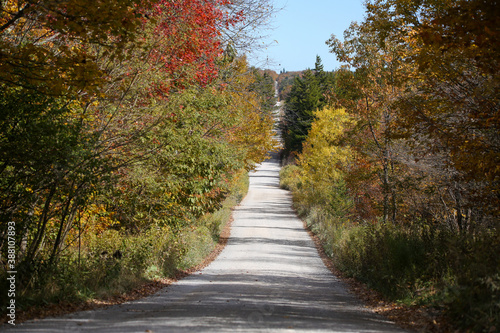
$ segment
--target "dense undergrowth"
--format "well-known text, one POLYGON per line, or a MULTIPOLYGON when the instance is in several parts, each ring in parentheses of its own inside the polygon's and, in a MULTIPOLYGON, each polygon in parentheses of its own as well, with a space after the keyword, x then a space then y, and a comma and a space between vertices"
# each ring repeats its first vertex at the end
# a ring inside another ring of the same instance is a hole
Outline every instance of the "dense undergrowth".
MULTIPOLYGON (((56 264, 44 269, 44 262, 39 262, 40 267, 30 267, 29 269, 38 272, 28 281, 21 281, 16 296, 16 306, 21 310, 26 310, 31 307, 42 306, 53 303, 66 302, 80 303, 94 299, 103 299, 124 293, 152 280, 173 277, 180 271, 188 269, 201 263, 217 244, 221 231, 231 218, 231 209, 241 201, 248 188, 248 174, 242 171, 236 178, 229 195, 224 201, 222 207, 213 213, 205 215, 191 225, 174 230, 170 227, 155 227, 133 234, 123 230, 108 229, 97 235, 89 234, 85 240, 86 246, 79 248, 75 246, 67 249, 56 264)), ((7 290, 6 277, 2 275, 0 289, 7 290)), ((18 278, 28 274, 18 271, 18 278)))
POLYGON ((325 250, 339 269, 349 276, 354 277, 381 293, 390 300, 410 305, 416 305, 435 308, 444 312, 457 327, 476 332, 494 332, 500 325, 500 260, 498 256, 500 248, 500 239, 498 233, 484 231, 476 233, 457 233, 416 220, 411 224, 353 221, 349 219, 348 208, 352 203, 343 185, 339 183, 337 187, 328 187, 311 189, 301 182, 300 167, 288 164, 281 172, 281 186, 292 191, 296 209, 309 226, 321 239, 325 250))

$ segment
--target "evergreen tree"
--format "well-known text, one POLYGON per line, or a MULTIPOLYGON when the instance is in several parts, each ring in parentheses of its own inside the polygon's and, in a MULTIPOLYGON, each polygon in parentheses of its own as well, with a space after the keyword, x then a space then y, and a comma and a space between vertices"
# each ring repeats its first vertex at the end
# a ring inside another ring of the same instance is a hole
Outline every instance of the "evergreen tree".
POLYGON ((288 155, 293 152, 300 152, 302 149, 302 143, 305 139, 311 126, 313 119, 313 112, 325 104, 318 79, 312 71, 308 69, 304 73, 303 78, 296 77, 290 93, 287 97, 285 103, 285 117, 282 130, 283 139, 285 146, 285 154, 288 155))
POLYGON ((318 54, 316 57, 315 67, 315 71, 316 75, 321 74, 324 72, 324 67, 322 63, 321 57, 318 54))
POLYGON ((254 68, 252 73, 255 81, 251 86, 250 84, 250 90, 253 91, 262 99, 261 104, 261 110, 263 113, 270 114, 274 109, 277 101, 275 87, 275 82, 271 75, 264 71, 263 73, 258 70, 254 68))
POLYGON ((331 91, 337 88, 336 85, 337 78, 335 72, 325 72, 320 55, 317 55, 314 70, 309 69, 304 72, 301 77, 295 77, 293 84, 290 91, 285 98, 285 104, 284 117, 281 128, 284 145, 284 155, 288 156, 293 153, 300 153, 302 150, 302 144, 307 136, 314 118, 313 113, 318 109, 322 109, 328 102, 326 96, 331 95, 331 91))

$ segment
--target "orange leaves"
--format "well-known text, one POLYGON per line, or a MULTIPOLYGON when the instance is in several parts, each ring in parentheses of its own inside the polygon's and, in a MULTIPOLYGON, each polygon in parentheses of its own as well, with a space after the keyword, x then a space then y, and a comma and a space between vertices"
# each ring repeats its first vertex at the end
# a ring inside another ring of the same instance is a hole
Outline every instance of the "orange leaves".
POLYGON ((7 5, 8 10, 0 12, 0 20, 3 24, 0 33, 0 46, 3 58, 0 67, 0 83, 27 88, 52 96, 69 95, 83 91, 92 92, 104 82, 102 70, 96 63, 90 48, 91 44, 99 44, 110 55, 114 57, 122 56, 125 44, 134 40, 139 22, 131 11, 133 0, 117 3, 104 0, 95 1, 81 0, 39 2, 8 1, 7 5), (127 20, 134 23, 123 24, 127 20))
POLYGON ((93 204, 95 203, 89 205, 89 207, 83 213, 79 222, 80 230, 72 229, 72 235, 75 239, 80 231, 81 234, 88 233, 94 235, 98 235, 107 230, 108 230, 111 225, 115 225, 119 223, 114 217, 116 212, 107 211, 104 205, 100 204, 93 204))
MULTIPOLYGON (((387 77, 388 81, 377 80, 398 93, 387 94, 387 98, 377 98, 387 92, 380 88, 366 104, 374 109, 381 108, 387 110, 393 123, 388 132, 390 140, 403 140, 402 145, 394 146, 399 155, 387 154, 386 158, 402 159, 405 165, 400 165, 408 174, 396 175, 402 184, 412 183, 435 189, 440 187, 455 188, 457 193, 449 194, 450 202, 444 203, 448 194, 424 198, 437 207, 443 203, 442 211, 454 206, 457 211, 466 208, 477 212, 479 221, 493 220, 499 211, 498 191, 500 175, 500 154, 498 148, 499 127, 492 124, 500 122, 498 92, 499 87, 498 38, 498 11, 494 2, 477 0, 467 1, 431 1, 374 0, 367 3, 367 20, 360 26, 372 35, 372 44, 387 52, 398 51, 392 59, 385 59, 387 68, 382 63, 372 62, 376 69, 373 73, 387 77), (427 177, 428 184, 423 181, 427 177)), ((338 42, 332 45, 335 51, 340 48, 338 42)), ((421 207, 421 211, 432 211, 429 207, 421 207)), ((375 126, 373 133, 377 133, 375 126)))

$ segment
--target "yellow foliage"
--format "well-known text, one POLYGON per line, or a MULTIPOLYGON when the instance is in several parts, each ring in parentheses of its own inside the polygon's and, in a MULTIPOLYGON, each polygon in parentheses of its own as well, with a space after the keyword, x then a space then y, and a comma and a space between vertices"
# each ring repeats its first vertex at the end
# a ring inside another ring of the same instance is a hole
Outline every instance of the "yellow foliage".
POLYGON ((112 225, 118 223, 113 217, 114 213, 112 211, 111 213, 107 211, 104 205, 100 204, 91 204, 82 217, 81 224, 85 231, 94 234, 99 234, 108 229, 112 225))
POLYGON ((249 87, 255 79, 249 70, 245 58, 243 57, 234 61, 232 65, 235 75, 231 90, 227 90, 231 104, 230 117, 235 120, 237 125, 233 127, 228 136, 229 141, 234 145, 238 147, 241 152, 244 152, 244 160, 247 168, 252 168, 258 163, 262 162, 266 157, 268 152, 276 149, 278 142, 273 137, 274 120, 270 114, 263 113, 261 109, 261 102, 256 92, 252 91, 249 87))
POLYGON ((315 119, 313 123, 307 139, 303 146, 303 151, 299 156, 299 164, 302 168, 303 180, 318 184, 322 183, 327 184, 338 181, 340 177, 340 171, 339 166, 346 163, 351 155, 351 150, 347 147, 340 146, 339 141, 343 134, 345 128, 351 125, 353 121, 344 109, 335 109, 328 107, 315 112, 315 119))

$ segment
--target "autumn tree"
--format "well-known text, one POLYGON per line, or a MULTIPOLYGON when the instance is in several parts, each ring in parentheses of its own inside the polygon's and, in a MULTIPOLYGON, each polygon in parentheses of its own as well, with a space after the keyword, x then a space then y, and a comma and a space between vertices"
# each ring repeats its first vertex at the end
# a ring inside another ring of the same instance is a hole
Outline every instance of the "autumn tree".
POLYGON ((473 331, 495 331, 500 317, 496 302, 498 275, 498 252, 500 248, 498 233, 498 51, 497 9, 495 1, 425 1, 376 0, 367 2, 367 19, 359 24, 353 23, 341 40, 333 36, 327 43, 344 66, 334 74, 336 78, 328 96, 329 106, 316 112, 296 165, 286 167, 282 173, 284 186, 292 189, 296 206, 323 240, 323 244, 346 271, 371 284, 387 295, 439 307, 460 327, 473 331))
MULTIPOLYGON (((348 134, 352 145, 357 152, 358 161, 357 166, 360 173, 357 177, 350 177, 352 185, 362 191, 356 194, 359 198, 370 197, 371 205, 377 206, 378 198, 377 192, 381 192, 382 205, 381 209, 383 221, 395 221, 397 214, 398 189, 396 172, 398 162, 396 156, 396 150, 404 149, 401 142, 396 142, 392 136, 395 124, 395 109, 391 104, 405 88, 407 75, 406 68, 400 64, 400 59, 405 56, 405 45, 392 44, 388 42, 384 45, 379 44, 374 33, 365 26, 353 23, 349 29, 345 31, 343 42, 333 36, 327 43, 331 48, 331 52, 336 54, 339 61, 346 63, 354 73, 339 71, 338 75, 344 77, 344 80, 337 80, 337 88, 333 90, 333 102, 345 108, 354 117, 358 120, 358 126, 348 134), (364 191, 378 186, 380 190, 364 191), (353 185, 359 181, 364 182, 362 186, 353 185), (379 180, 374 179, 375 174, 379 180)), ((363 210, 372 210, 368 206, 363 210)))
POLYGON ((367 3, 368 13, 367 23, 377 35, 378 42, 383 44, 389 41, 410 46, 412 50, 401 61, 413 69, 411 76, 414 87, 397 101, 399 133, 406 138, 410 138, 419 147, 418 159, 432 154, 440 157, 442 168, 448 170, 449 185, 443 196, 447 205, 454 208, 448 212, 456 216, 455 222, 458 230, 466 231, 474 222, 489 225, 496 219, 487 216, 498 215, 498 189, 500 152, 499 146, 498 55, 498 30, 496 24, 498 10, 495 2, 483 1, 413 1, 405 2, 395 1, 371 1, 367 3))
POLYGON ((345 171, 352 163, 354 151, 351 147, 342 144, 344 133, 355 125, 354 121, 344 109, 333 109, 328 106, 314 112, 314 120, 306 140, 304 141, 302 153, 298 157, 298 164, 301 169, 300 173, 302 185, 299 190, 301 197, 300 201, 311 207, 327 207, 329 213, 333 216, 340 216, 344 217, 351 215, 351 202, 345 184, 345 171))
POLYGON ((227 194, 232 175, 242 168, 249 169, 264 159, 268 151, 273 148, 272 135, 273 122, 266 105, 267 98, 253 89, 260 76, 248 69, 245 58, 235 58, 221 65, 220 70, 225 81, 216 80, 203 88, 194 86, 172 95, 162 111, 167 117, 161 117, 155 127, 135 146, 138 152, 150 152, 128 167, 120 171, 125 173, 118 182, 118 186, 102 201, 114 212, 123 227, 133 230, 141 229, 151 225, 169 225, 176 228, 191 224, 200 216, 218 209, 227 194))
POLYGON ((129 0, 111 4, 109 1, 89 2, 83 0, 51 1, 47 2, 10 0, 2 2, 2 10, 0 14, 0 45, 1 69, 0 82, 8 86, 23 87, 53 96, 73 94, 85 89, 97 88, 105 75, 102 68, 96 66, 94 55, 87 51, 87 44, 97 44, 103 46, 110 57, 116 58, 125 56, 124 50, 128 43, 135 41, 141 34, 140 26, 143 20, 139 7, 146 10, 151 7, 152 1, 129 0))
MULTIPOLYGON (((244 111, 234 120, 228 112, 226 81, 218 81, 225 43, 221 38, 222 29, 228 29, 244 20, 244 11, 230 12, 231 3, 227 1, 183 0, 185 1, 123 2, 117 8, 110 2, 102 1, 100 6, 79 1, 69 1, 46 4, 11 1, 3 3, 1 44, 2 56, 0 137, 1 233, 5 235, 6 221, 16 221, 19 260, 23 261, 27 280, 37 268, 36 262, 54 263, 66 245, 65 240, 71 229, 81 226, 80 220, 88 207, 109 213, 115 212, 115 222, 121 221, 130 226, 182 220, 215 209, 224 195, 226 176, 235 168, 253 164, 231 156, 237 149, 229 132, 246 120, 244 111), (110 195, 110 200, 103 200, 103 196, 110 195), (156 197, 161 199, 145 202, 156 197)), ((252 159, 257 162, 261 156, 262 144, 267 147, 268 132, 264 132, 253 148, 244 151, 260 151, 252 159)), ((267 129, 265 117, 253 121, 267 129)), ((3 235, 0 246, 6 248, 3 235)))

